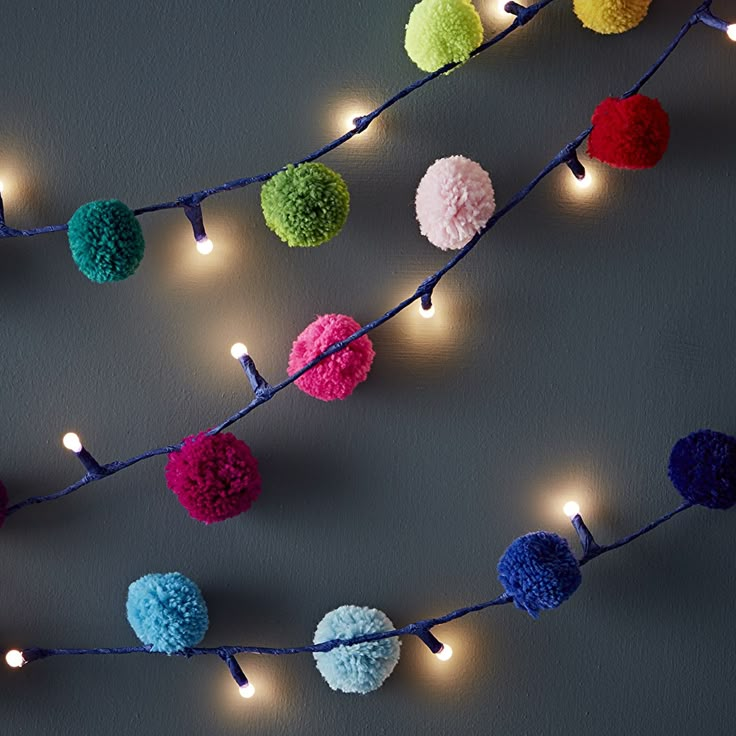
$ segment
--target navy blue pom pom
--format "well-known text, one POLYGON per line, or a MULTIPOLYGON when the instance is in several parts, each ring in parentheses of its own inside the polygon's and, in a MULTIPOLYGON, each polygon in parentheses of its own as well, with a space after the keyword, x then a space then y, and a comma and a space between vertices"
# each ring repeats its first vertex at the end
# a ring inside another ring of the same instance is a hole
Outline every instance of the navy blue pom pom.
POLYGON ((579 586, 582 579, 578 562, 572 553, 566 540, 551 532, 537 531, 518 538, 506 549, 498 564, 499 579, 506 591, 514 600, 516 606, 528 612, 532 617, 537 618, 540 611, 556 608, 571 596, 579 586))
POLYGON ((713 430, 699 430, 677 441, 672 450, 668 470, 669 477, 675 487, 687 501, 713 509, 728 509, 736 503, 736 438, 713 430))

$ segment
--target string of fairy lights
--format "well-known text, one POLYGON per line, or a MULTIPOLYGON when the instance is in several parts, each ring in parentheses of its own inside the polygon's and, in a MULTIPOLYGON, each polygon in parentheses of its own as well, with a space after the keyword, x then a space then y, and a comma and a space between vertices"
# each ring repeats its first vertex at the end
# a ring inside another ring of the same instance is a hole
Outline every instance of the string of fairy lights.
MULTIPOLYGON (((164 654, 180 656, 217 656, 225 662, 243 698, 250 698, 256 693, 235 655, 252 654, 280 656, 304 653, 314 654, 320 672, 331 687, 346 692, 368 692, 380 686, 398 661, 398 644, 386 644, 405 636, 417 636, 440 661, 452 658, 452 646, 436 637, 433 630, 467 615, 511 602, 536 617, 541 611, 554 609, 573 594, 581 582, 580 568, 597 557, 631 543, 694 505, 724 509, 736 504, 736 438, 703 429, 677 442, 670 457, 669 476, 685 502, 631 534, 607 545, 599 545, 585 523, 576 500, 569 500, 563 508, 579 538, 583 554, 576 559, 563 539, 547 532, 535 532, 515 540, 499 561, 499 579, 506 591, 498 597, 397 628, 378 610, 345 606, 327 614, 316 630, 314 644, 287 648, 247 646, 198 647, 208 625, 206 606, 196 585, 178 573, 147 575, 129 586, 128 620, 142 642, 141 646, 85 649, 29 648, 8 650, 5 661, 13 669, 54 656, 141 654, 164 654), (168 610, 170 627, 145 619, 152 601, 160 606, 172 590, 186 603, 186 621, 168 610), (359 682, 345 680, 345 664, 352 657, 376 669, 359 682)), ((232 345, 231 354, 241 365, 255 396, 248 405, 203 434, 213 438, 334 355, 358 341, 417 301, 425 319, 435 314, 432 293, 445 274, 457 266, 497 222, 523 201, 547 175, 565 164, 580 187, 590 186, 590 179, 576 153, 595 128, 595 123, 576 136, 522 189, 490 217, 444 266, 423 281, 413 294, 374 321, 333 342, 279 384, 272 385, 262 377, 243 342, 232 345)), ((55 500, 149 458, 181 451, 187 441, 154 449, 124 461, 99 464, 73 431, 64 435, 62 444, 77 457, 87 471, 79 481, 56 493, 29 498, 6 509, 6 517, 28 506, 55 500)), ((274 177, 279 171, 239 180, 169 202, 136 210, 136 215, 180 206, 192 224, 199 251, 205 255, 213 250, 204 228, 200 203, 207 197, 274 177)), ((656 73, 691 29, 702 23, 736 39, 736 28, 710 13, 711 0, 706 0, 696 9, 658 59, 618 101, 631 100, 656 73)), ((458 65, 453 61, 411 85, 365 116, 355 119, 355 128, 298 163, 310 162, 360 133, 386 109, 424 84, 458 65)), ((516 18, 510 26, 468 56, 482 52, 528 21, 554 0, 544 0, 526 8, 512 2, 503 7, 516 18)), ((0 237, 25 237, 62 230, 67 226, 48 226, 31 230, 15 230, 6 226, 0 197, 0 237)))

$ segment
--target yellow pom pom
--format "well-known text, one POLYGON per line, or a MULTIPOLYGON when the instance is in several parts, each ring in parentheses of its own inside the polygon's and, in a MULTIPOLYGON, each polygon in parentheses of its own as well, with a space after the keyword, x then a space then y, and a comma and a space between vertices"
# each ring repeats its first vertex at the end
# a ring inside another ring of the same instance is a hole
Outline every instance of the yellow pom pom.
POLYGON ((585 27, 602 34, 609 34, 622 33, 632 29, 641 23, 648 11, 651 0, 574 0, 574 11, 585 27))

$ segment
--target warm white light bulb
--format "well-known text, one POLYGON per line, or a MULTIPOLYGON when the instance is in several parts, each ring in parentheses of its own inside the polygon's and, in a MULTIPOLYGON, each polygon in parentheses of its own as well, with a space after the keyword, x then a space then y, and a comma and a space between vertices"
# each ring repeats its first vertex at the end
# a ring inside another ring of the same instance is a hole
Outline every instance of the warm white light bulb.
POLYGON ((586 172, 583 178, 579 179, 575 176, 575 181, 577 185, 580 189, 587 189, 591 187, 592 183, 592 179, 590 173, 586 172))
POLYGON ((349 129, 356 127, 354 120, 363 116, 361 113, 352 111, 354 112, 349 112, 345 114, 344 125, 349 129))
POLYGON ((451 646, 447 644, 443 644, 442 647, 435 655, 438 659, 442 661, 446 661, 452 658, 453 654, 453 650, 451 646))
POLYGON ((19 668, 23 666, 26 662, 21 651, 17 650, 11 650, 7 652, 5 659, 8 665, 13 668, 19 668))
POLYGON ((580 507, 578 503, 574 501, 568 501, 563 507, 563 511, 565 515, 572 519, 572 518, 580 513, 580 507))
POLYGON ((428 319, 432 318, 435 314, 435 306, 431 305, 427 310, 420 304, 420 314, 423 318, 428 319))
POLYGON ((196 241, 196 247, 198 252, 203 255, 207 255, 212 253, 214 246, 212 241, 208 238, 201 240, 196 241))
POLYGON ((247 355, 248 355, 248 350, 246 346, 242 343, 236 343, 232 345, 230 352, 233 358, 238 360, 247 355))
POLYGON ((0 194, 2 194, 4 189, 4 185, 2 181, 0 179, 0 194))
POLYGON ((81 452, 82 448, 82 444, 79 437, 76 433, 71 432, 66 434, 65 434, 62 441, 65 448, 70 450, 75 453, 81 452))
POLYGON ((505 6, 508 0, 497 0, 497 10, 499 14, 507 13, 506 9, 505 11, 505 6))
POLYGON ((240 686, 239 691, 241 697, 245 699, 251 699, 255 694, 255 688, 251 683, 247 683, 247 684, 240 686))
POLYGON ((735 41, 736 41, 736 24, 731 24, 727 26, 726 33, 730 40, 735 41))

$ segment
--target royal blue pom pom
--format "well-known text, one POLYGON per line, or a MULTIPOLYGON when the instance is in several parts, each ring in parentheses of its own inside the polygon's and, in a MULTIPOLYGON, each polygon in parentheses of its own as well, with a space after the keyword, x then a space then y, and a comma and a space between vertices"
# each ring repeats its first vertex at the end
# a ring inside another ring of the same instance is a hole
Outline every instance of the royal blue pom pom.
POLYGON ((555 608, 569 598, 579 586, 582 580, 578 562, 572 553, 566 540, 551 532, 539 531, 519 537, 509 546, 499 561, 498 566, 499 579, 508 594, 513 598, 515 605, 537 618, 540 611, 555 608))
MULTIPOLYGON (((392 672, 400 657, 400 642, 397 637, 393 637, 354 645, 338 647, 328 652, 314 652, 317 668, 330 687, 343 692, 365 694, 379 688, 392 672)), ((326 614, 317 626, 314 637, 314 644, 337 639, 348 639, 362 635, 393 630, 394 626, 388 617, 380 610, 352 605, 344 605, 326 614)))
POLYGON ((127 604, 127 618, 134 631, 143 644, 150 645, 153 651, 171 654, 197 645, 205 635, 209 623, 206 603, 197 585, 179 572, 163 574, 147 574, 129 585, 127 604))
POLYGON ((677 441, 671 452, 668 471, 669 477, 674 486, 687 501, 713 509, 728 509, 736 503, 736 438, 713 430, 699 430, 677 441))

